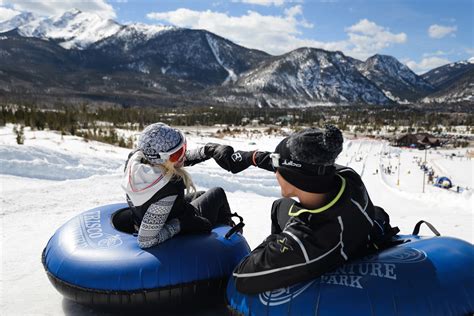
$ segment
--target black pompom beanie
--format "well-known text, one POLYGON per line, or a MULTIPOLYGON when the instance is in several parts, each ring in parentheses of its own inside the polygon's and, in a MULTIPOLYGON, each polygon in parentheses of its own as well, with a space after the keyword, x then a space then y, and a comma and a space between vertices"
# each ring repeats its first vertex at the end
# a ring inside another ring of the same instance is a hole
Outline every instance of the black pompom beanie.
POLYGON ((316 128, 310 128, 297 132, 282 140, 275 149, 276 153, 280 154, 280 159, 303 163, 307 165, 312 165, 310 169, 305 169, 293 168, 290 166, 279 166, 278 171, 283 178, 291 184, 304 191, 314 193, 324 193, 331 192, 339 186, 341 180, 335 174, 335 169, 334 164, 337 157, 342 150, 343 142, 343 137, 341 131, 336 127, 332 125, 326 125, 324 129, 316 128))

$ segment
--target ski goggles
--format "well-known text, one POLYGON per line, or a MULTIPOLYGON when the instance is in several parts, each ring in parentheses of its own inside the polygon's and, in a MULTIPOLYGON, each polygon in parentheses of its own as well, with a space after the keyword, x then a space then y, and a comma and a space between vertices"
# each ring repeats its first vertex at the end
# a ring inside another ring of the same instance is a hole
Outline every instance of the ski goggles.
POLYGON ((270 156, 272 165, 275 170, 280 167, 284 167, 301 170, 301 172, 318 175, 325 175, 330 170, 334 169, 333 165, 312 164, 296 161, 289 159, 282 159, 279 153, 271 153, 270 156))
POLYGON ((168 160, 175 163, 178 162, 182 161, 185 155, 187 147, 187 143, 186 139, 184 135, 180 130, 179 132, 181 136, 182 140, 182 141, 176 148, 168 152, 164 153, 159 153, 161 159, 166 160, 164 161, 168 160))
POLYGON ((187 147, 187 143, 185 142, 181 148, 180 148, 175 152, 169 155, 169 161, 174 162, 180 162, 184 158, 186 151, 187 147))

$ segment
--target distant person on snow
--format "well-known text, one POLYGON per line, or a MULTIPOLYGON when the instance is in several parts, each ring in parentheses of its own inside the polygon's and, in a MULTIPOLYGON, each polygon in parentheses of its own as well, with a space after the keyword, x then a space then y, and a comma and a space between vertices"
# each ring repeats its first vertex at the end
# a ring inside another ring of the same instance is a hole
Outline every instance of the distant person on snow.
POLYGON ((132 211, 133 224, 138 234, 138 243, 141 248, 148 248, 163 242, 179 233, 209 233, 212 227, 218 223, 232 225, 230 208, 223 188, 213 188, 205 192, 192 193, 185 195, 184 191, 196 191, 190 176, 182 167, 193 165, 211 158, 215 149, 222 145, 210 143, 203 147, 188 151, 185 135, 180 131, 162 123, 155 123, 145 128, 138 141, 138 148, 131 152, 126 163, 122 186, 126 193, 127 201, 132 211))
POLYGON ((360 176, 353 169, 335 164, 336 157, 342 151, 343 137, 339 129, 333 126, 327 126, 323 129, 309 128, 293 134, 280 142, 273 153, 256 151, 234 151, 231 146, 217 148, 214 153, 215 160, 223 168, 234 173, 241 171, 252 165, 274 172, 281 189, 282 198, 273 202, 271 210, 271 234, 238 265, 233 273, 237 290, 244 293, 253 294, 284 287, 314 278, 334 269, 354 258, 369 253, 382 245, 391 230, 388 215, 381 209, 373 206, 360 176), (290 199, 295 196, 299 201, 290 199))

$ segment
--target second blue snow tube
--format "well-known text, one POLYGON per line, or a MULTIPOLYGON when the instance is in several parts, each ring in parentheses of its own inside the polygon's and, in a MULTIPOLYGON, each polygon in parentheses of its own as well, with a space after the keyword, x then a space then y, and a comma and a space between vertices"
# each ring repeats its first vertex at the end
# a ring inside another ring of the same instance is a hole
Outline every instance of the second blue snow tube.
POLYGON ((87 211, 73 218, 58 229, 49 241, 43 252, 42 261, 50 281, 66 298, 84 304, 112 307, 147 305, 158 305, 182 309, 183 306, 203 303, 209 300, 216 300, 216 296, 223 298, 228 279, 234 268, 243 257, 249 253, 249 247, 244 237, 239 232, 226 239, 225 235, 230 230, 230 226, 223 226, 212 229, 212 234, 177 236, 157 246, 147 249, 139 249, 135 236, 118 230, 113 224, 114 215, 129 211, 126 204, 114 204, 100 207, 87 211))
POLYGON ((310 281, 301 283, 285 288, 266 292, 255 295, 243 295, 236 290, 234 282, 230 280, 227 291, 228 304, 234 315, 272 316, 289 315, 316 315, 320 316, 333 315, 381 315, 385 316, 416 315, 471 315, 474 311, 474 245, 455 238, 445 237, 423 238, 413 235, 399 237, 406 243, 385 250, 375 255, 353 261, 332 272, 310 281))

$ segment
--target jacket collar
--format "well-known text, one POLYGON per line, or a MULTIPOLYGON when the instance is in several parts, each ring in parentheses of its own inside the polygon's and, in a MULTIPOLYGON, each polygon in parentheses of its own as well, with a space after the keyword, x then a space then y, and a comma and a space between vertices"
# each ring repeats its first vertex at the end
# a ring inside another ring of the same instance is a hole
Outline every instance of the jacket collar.
POLYGON ((157 192, 161 189, 169 182, 171 177, 164 174, 160 167, 142 163, 142 161, 145 157, 141 151, 137 151, 129 160, 122 181, 122 187, 127 194, 134 205, 135 206, 139 206, 145 203, 157 192))
POLYGON ((334 206, 341 198, 346 188, 346 181, 342 176, 338 175, 337 175, 341 180, 341 186, 338 192, 334 198, 329 202, 325 205, 319 208, 311 210, 302 208, 300 208, 294 204, 291 206, 288 215, 291 216, 297 216, 303 213, 307 213, 316 214, 321 213, 334 206))

